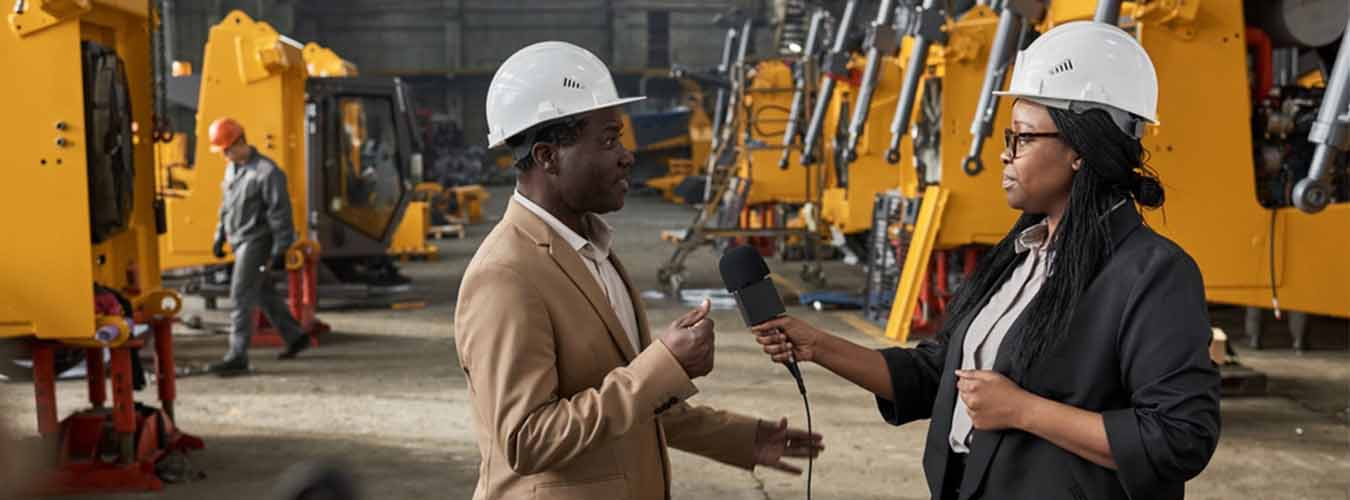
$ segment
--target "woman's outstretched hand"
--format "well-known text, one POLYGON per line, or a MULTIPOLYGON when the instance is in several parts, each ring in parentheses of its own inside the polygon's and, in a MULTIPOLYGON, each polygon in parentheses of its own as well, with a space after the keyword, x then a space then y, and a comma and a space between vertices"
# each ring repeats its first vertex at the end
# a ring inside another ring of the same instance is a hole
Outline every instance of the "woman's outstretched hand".
POLYGON ((784 316, 755 326, 751 328, 763 350, 776 362, 787 362, 793 357, 800 362, 814 361, 818 359, 822 345, 828 334, 792 316, 784 316))

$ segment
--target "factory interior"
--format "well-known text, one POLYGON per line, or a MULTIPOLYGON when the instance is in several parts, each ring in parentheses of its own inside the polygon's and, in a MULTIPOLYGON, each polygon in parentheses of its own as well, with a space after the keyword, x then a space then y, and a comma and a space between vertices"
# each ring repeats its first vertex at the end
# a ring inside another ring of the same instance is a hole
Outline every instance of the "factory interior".
POLYGON ((0 27, 0 89, 11 98, 0 140, 5 159, 0 196, 0 499, 801 499, 1057 498, 1350 499, 1350 0, 15 0, 0 27), (971 368, 1012 383, 1010 390, 1098 422, 1109 466, 1029 423, 992 428, 973 397, 971 368), (1065 150, 1063 202, 1037 213, 1025 163, 1050 157, 1065 150), (858 347, 888 373, 879 393, 828 350, 823 340, 858 347), (1118 202, 1104 209, 1087 182, 1116 183, 1096 159, 1119 153, 1105 137, 1129 145, 1118 202), (1025 353, 1026 324, 1054 326, 1044 358, 1025 353), (986 342, 952 340, 986 321, 997 359, 980 361, 986 342), (753 424, 755 463, 741 459, 736 422, 753 424), (1024 255, 1039 290, 1028 294, 998 284, 1021 276, 1024 255), (823 334, 768 329, 787 317, 823 334), (1068 130, 1100 116, 1098 137, 1068 130), (798 429, 822 436, 823 450, 810 451, 798 429), (973 426, 964 443, 947 435, 960 423, 973 426), (1025 124, 1035 112, 1058 131, 1025 124), (1122 410, 1140 427, 1120 431, 1122 410), (1027 227, 1050 233, 1029 245, 1027 227), (793 357, 777 363, 775 341, 793 357), (1122 213, 1139 227, 1120 232, 1122 213))

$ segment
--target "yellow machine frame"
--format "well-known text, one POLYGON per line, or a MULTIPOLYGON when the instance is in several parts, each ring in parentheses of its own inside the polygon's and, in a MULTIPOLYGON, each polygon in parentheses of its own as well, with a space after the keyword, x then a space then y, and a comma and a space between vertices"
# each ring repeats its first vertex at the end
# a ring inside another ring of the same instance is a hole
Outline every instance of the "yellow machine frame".
MULTIPOLYGON (((1121 14, 1154 61, 1159 79, 1159 115, 1163 125, 1151 128, 1143 142, 1150 155, 1149 163, 1159 174, 1168 192, 1166 209, 1145 213, 1149 226, 1177 242, 1195 258, 1205 278, 1207 298, 1211 302, 1256 307, 1272 307, 1272 270, 1281 307, 1291 310, 1350 319, 1350 293, 1344 293, 1350 278, 1350 264, 1343 257, 1350 244, 1350 204, 1331 205, 1320 214, 1306 214, 1292 207, 1270 210, 1258 205, 1253 166, 1243 4, 1240 0, 1210 0, 1185 2, 1156 1, 1124 4, 1121 14), (1269 236, 1274 219, 1274 245, 1269 236), (1275 269, 1270 268, 1273 246, 1275 269)), ((907 340, 913 308, 923 276, 932 250, 998 242, 1015 218, 992 172, 968 177, 959 168, 972 136, 968 131, 998 17, 985 7, 977 6, 959 21, 948 23, 949 39, 929 76, 943 78, 942 173, 939 185, 946 196, 931 198, 932 187, 925 194, 913 242, 905 263, 885 336, 901 342, 907 340), (932 211, 930 198, 939 205, 932 211)), ((1061 23, 1092 18, 1096 0, 1052 1, 1040 32, 1061 23)), ((991 137, 981 152, 985 165, 997 165, 1001 144, 991 137)), ((995 128, 1005 126, 1011 102, 1001 98, 995 128)))
POLYGON ((1168 189, 1166 210, 1147 214, 1150 225, 1185 248, 1196 260, 1204 276, 1208 301, 1256 307, 1271 307, 1271 218, 1275 217, 1275 279, 1281 307, 1291 310, 1350 319, 1350 262, 1344 258, 1350 246, 1350 203, 1333 204, 1319 214, 1306 214, 1291 206, 1273 211, 1258 205, 1249 126, 1251 114, 1242 1, 1208 1, 1172 6, 1157 1, 1135 8, 1138 37, 1157 66, 1160 88, 1159 115, 1164 124, 1143 140, 1151 155, 1150 161, 1168 189), (1197 85, 1193 75, 1206 75, 1205 85, 1197 85))
MULTIPOLYGON (((852 84, 836 85, 822 129, 821 147, 824 152, 819 160, 827 164, 829 182, 823 196, 822 219, 842 233, 851 234, 871 229, 873 204, 878 193, 898 189, 907 196, 912 196, 917 188, 917 178, 912 167, 904 164, 892 165, 886 161, 885 154, 889 139, 889 125, 894 115, 902 84, 903 67, 913 46, 912 39, 906 37, 896 57, 886 56, 882 59, 874 93, 870 101, 866 124, 855 151, 856 157, 848 166, 847 186, 839 187, 833 164, 839 161, 833 138, 840 133, 838 116, 851 116, 856 104, 859 86, 852 84), (846 103, 849 108, 840 110, 846 103)), ((913 143, 907 133, 900 141, 901 158, 913 158, 913 143)), ((856 55, 850 62, 849 69, 860 74, 867 60, 856 55)), ((922 89, 917 98, 922 100, 922 89)))
POLYGON ((151 56, 146 2, 130 0, 30 0, 24 13, 10 14, 0 44, 4 66, 19 72, 0 80, 0 88, 10 99, 10 119, 0 126, 0 144, 10 157, 4 184, 0 184, 0 211, 11 215, 0 220, 0 226, 9 237, 0 249, 0 337, 37 337, 85 347, 121 345, 130 333, 118 318, 101 318, 94 315, 93 284, 97 283, 125 294, 137 308, 151 308, 171 317, 182 303, 174 292, 161 290, 154 212, 155 182, 152 140, 152 91, 149 79, 151 56), (134 201, 128 228, 100 244, 91 246, 85 140, 86 125, 80 41, 95 41, 115 50, 125 64, 134 125, 134 201), (122 324, 119 337, 106 343, 95 340, 96 327, 112 323, 122 324))
MULTIPOLYGON (((690 175, 695 175, 701 162, 705 161, 711 149, 712 135, 712 121, 705 109, 703 103, 705 98, 701 87, 698 83, 683 77, 679 82, 690 113, 687 125, 688 131, 687 135, 648 145, 643 150, 657 150, 688 147, 690 151, 690 158, 667 158, 667 174, 646 180, 646 185, 659 191, 666 200, 676 203, 685 203, 684 199, 673 192, 690 175)), ((635 133, 625 133, 621 139, 630 150, 640 153, 636 146, 635 133)), ((625 121, 625 130, 631 130, 631 123, 625 121)))
POLYGON ((816 194, 808 191, 807 176, 814 178, 817 174, 814 168, 803 167, 799 161, 800 151, 791 152, 787 169, 780 169, 778 165, 782 152, 783 131, 787 124, 792 97, 794 78, 790 66, 782 60, 772 59, 755 64, 742 108, 728 111, 747 115, 745 120, 738 120, 742 128, 734 133, 740 153, 737 160, 737 176, 752 181, 744 204, 751 206, 766 203, 806 203, 816 201, 816 194), (748 120, 750 129, 749 138, 754 144, 747 143, 744 127, 748 120))

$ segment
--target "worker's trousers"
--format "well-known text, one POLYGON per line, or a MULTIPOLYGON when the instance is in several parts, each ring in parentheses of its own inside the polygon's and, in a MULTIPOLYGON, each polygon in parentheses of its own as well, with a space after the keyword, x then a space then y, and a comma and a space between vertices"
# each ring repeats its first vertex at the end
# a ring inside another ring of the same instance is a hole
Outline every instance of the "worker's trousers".
POLYGON ((246 242, 234 250, 235 258, 232 275, 230 295, 234 308, 230 316, 231 325, 230 350, 225 356, 226 360, 247 359, 249 343, 254 330, 254 310, 259 308, 288 345, 302 336, 300 325, 290 312, 282 296, 277 292, 268 270, 272 242, 270 237, 263 237, 246 242))

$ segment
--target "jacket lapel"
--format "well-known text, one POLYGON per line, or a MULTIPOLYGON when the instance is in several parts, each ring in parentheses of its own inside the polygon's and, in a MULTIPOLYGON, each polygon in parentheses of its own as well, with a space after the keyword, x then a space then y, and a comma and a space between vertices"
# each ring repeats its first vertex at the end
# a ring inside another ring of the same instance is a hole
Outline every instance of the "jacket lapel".
POLYGON ((547 246, 549 255, 582 293, 591 307, 602 319, 606 326, 611 339, 622 354, 626 362, 631 361, 636 357, 636 352, 623 329, 622 325, 600 286, 578 253, 570 247, 566 241, 533 213, 513 201, 508 208, 506 217, 532 237, 537 242, 547 246))
MULTIPOLYGON (((976 313, 967 315, 953 329, 947 345, 946 358, 931 420, 923 462, 933 498, 940 498, 944 489, 951 449, 948 440, 954 416, 954 410, 958 395, 954 370, 961 368, 963 348, 966 334, 978 311, 986 305, 996 290, 988 290, 979 300, 980 308, 975 309, 976 313)), ((967 491, 965 478, 971 477, 972 462, 980 442, 991 440, 977 435, 975 438, 977 445, 972 447, 971 453, 968 457, 965 476, 961 478, 963 495, 967 491)), ((1015 262, 1002 272, 1003 276, 1000 282, 1006 280, 1016 266, 1015 262)), ((1007 359, 1000 351, 999 359, 1007 359)))
POLYGON ((952 452, 948 443, 957 395, 954 370, 960 366, 962 349, 967 330, 974 317, 968 315, 953 329, 947 345, 946 358, 934 406, 934 410, 927 439, 927 449, 923 458, 924 466, 934 498, 941 498, 947 471, 949 456, 952 452))
MULTIPOLYGON (((966 470, 960 486, 961 500, 966 500, 972 497, 982 482, 986 471, 997 449, 1007 431, 992 431, 972 430, 972 441, 966 463, 966 470)), ((1025 326, 1026 315, 1022 314, 1013 322, 999 347, 993 370, 1007 377, 1020 386, 1022 382, 1021 373, 1014 373, 1012 361, 1011 347, 1016 340, 1019 331, 1025 326)))

